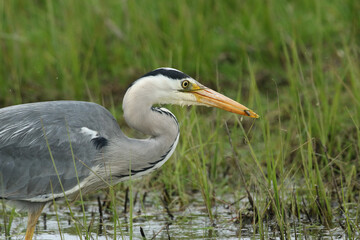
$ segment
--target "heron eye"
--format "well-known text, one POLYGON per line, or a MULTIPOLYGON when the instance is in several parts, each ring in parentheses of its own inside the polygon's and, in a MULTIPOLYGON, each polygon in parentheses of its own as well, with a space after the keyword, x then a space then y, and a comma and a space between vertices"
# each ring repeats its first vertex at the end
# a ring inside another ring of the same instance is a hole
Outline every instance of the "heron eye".
POLYGON ((181 85, 183 89, 189 88, 188 87, 190 83, 188 80, 183 80, 185 81, 182 81, 181 85))

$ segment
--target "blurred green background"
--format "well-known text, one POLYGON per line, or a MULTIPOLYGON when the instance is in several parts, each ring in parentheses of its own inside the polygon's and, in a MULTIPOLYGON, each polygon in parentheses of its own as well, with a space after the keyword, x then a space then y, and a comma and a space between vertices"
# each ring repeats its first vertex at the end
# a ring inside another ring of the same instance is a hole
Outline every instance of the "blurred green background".
MULTIPOLYGON (((321 199, 321 206, 330 212, 329 202, 351 203, 359 205, 360 153, 360 79, 359 61, 360 47, 360 1, 355 0, 299 1, 293 0, 213 1, 209 0, 189 1, 128 1, 124 0, 98 1, 49 1, 10 1, 0 0, 0 107, 29 102, 66 99, 94 101, 110 109, 125 129, 121 106, 122 98, 129 84, 145 73, 155 68, 166 66, 178 68, 208 86, 225 94, 251 108, 262 117, 257 121, 244 119, 241 125, 238 117, 218 110, 170 107, 181 123, 182 139, 175 154, 161 170, 148 177, 155 184, 165 185, 172 193, 183 194, 192 189, 201 191, 207 206, 211 205, 211 195, 239 192, 246 185, 252 186, 255 192, 264 194, 263 198, 272 200, 273 205, 281 208, 280 199, 284 199, 288 190, 297 189, 299 195, 305 194, 313 211, 320 211, 317 200, 321 199), (229 143, 225 122, 228 126, 233 147, 229 143), (241 181, 239 165, 244 173, 245 182, 241 181)), ((149 183, 141 182, 149 189, 149 183)))
POLYGON ((277 99, 276 86, 288 89, 290 82, 289 77, 304 78, 305 84, 309 81, 311 71, 316 73, 312 77, 316 83, 325 85, 334 84, 340 81, 327 76, 332 71, 341 71, 339 77, 343 78, 349 56, 357 60, 359 36, 359 2, 350 0, 342 1, 285 1, 278 0, 252 1, 96 1, 1 1, 0 38, 1 42, 0 75, 1 92, 0 102, 2 106, 26 102, 59 99, 91 99, 98 102, 110 94, 118 100, 131 82, 144 73, 161 66, 172 66, 178 68, 209 85, 216 85, 216 78, 220 87, 227 91, 236 90, 242 85, 245 89, 249 84, 249 61, 252 66, 261 97, 267 96, 271 100, 277 99), (287 75, 287 61, 293 64, 293 50, 296 50, 302 68, 292 76, 287 75))

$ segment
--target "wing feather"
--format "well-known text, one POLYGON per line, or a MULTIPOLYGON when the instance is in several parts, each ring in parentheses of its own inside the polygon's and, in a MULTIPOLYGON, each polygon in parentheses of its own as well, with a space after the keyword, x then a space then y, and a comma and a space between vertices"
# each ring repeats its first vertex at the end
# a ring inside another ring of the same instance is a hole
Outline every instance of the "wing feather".
POLYGON ((75 170, 74 161, 75 160, 77 174, 80 181, 87 177, 90 171, 83 163, 94 168, 103 149, 95 145, 90 136, 85 134, 80 130, 84 127, 96 131, 102 139, 110 139, 115 135, 123 135, 113 116, 104 108, 94 103, 70 101, 56 101, 52 102, 35 103, 19 105, 0 109, 0 197, 12 200, 19 200, 62 192, 61 182, 65 192, 78 184, 75 170))

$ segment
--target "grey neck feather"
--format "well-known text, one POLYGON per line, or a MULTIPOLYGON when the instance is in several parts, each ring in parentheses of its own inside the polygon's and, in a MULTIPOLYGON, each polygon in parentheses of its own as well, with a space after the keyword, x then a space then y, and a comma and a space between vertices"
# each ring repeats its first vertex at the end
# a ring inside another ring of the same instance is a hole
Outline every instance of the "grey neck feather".
MULTIPOLYGON (((135 84, 126 92, 123 101, 124 118, 129 126, 151 137, 147 139, 137 139, 125 137, 122 135, 117 136, 109 140, 109 146, 107 146, 104 158, 105 167, 95 169, 97 174, 89 178, 87 186, 91 186, 91 189, 100 188, 104 184, 97 179, 99 175, 106 180, 111 180, 112 184, 128 179, 130 175, 135 178, 149 173, 155 170, 165 163, 172 154, 177 144, 179 135, 179 127, 175 116, 165 109, 152 108, 152 105, 156 103, 156 94, 152 94, 155 89, 145 89, 135 84), (97 188, 95 184, 99 184, 97 188)), ((103 161, 101 157, 100 162, 103 161)))
POLYGON ((128 90, 124 97, 123 102, 124 118, 128 125, 133 128, 141 132, 154 138, 171 138, 167 140, 173 142, 178 134, 178 124, 174 115, 167 110, 168 114, 163 114, 159 111, 153 110, 152 105, 156 103, 151 99, 151 95, 147 94, 142 94, 142 89, 135 87, 138 85, 133 85, 131 89, 128 90))
POLYGON ((115 163, 110 166, 116 166, 117 169, 112 169, 120 176, 127 176, 129 172, 129 162, 131 162, 131 171, 134 175, 139 176, 145 174, 154 170, 161 166, 171 155, 176 147, 179 134, 179 127, 175 116, 166 109, 153 108, 154 100, 154 96, 151 91, 138 87, 135 83, 127 92, 124 97, 123 103, 124 117, 129 126, 151 137, 147 139, 135 139, 131 138, 114 140, 109 147, 109 160, 115 163))

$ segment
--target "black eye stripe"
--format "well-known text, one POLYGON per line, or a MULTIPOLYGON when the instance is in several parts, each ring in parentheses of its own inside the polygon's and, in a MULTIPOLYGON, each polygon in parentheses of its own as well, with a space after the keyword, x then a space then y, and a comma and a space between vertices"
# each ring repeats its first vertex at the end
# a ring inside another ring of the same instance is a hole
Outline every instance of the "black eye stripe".
POLYGON ((171 69, 161 68, 152 71, 142 76, 142 77, 153 76, 162 75, 167 77, 171 79, 178 80, 186 78, 188 78, 190 77, 186 74, 178 70, 174 69, 171 69))

